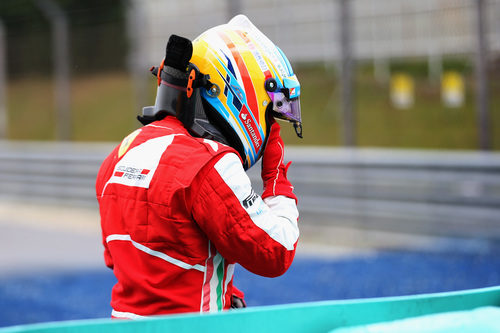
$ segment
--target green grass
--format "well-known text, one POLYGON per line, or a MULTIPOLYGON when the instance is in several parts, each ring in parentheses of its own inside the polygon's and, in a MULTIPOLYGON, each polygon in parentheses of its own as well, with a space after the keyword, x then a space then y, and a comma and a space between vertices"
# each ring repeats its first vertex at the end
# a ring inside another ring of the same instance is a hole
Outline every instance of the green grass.
POLYGON ((132 82, 126 74, 110 74, 101 76, 83 78, 75 82, 72 89, 74 126, 74 140, 81 141, 115 141, 120 140, 130 132, 140 125, 135 119, 137 113, 132 82))
POLYGON ((357 100, 356 112, 357 118, 358 143, 362 146, 372 146, 414 148, 475 149, 477 144, 474 103, 469 93, 463 107, 453 109, 442 106, 438 83, 430 83, 425 79, 417 79, 414 105, 407 109, 398 109, 391 105, 388 85, 377 84, 373 79, 367 78, 358 81, 357 88, 358 95, 365 97, 357 100))
POLYGON ((12 139, 21 139, 50 140, 55 138, 55 120, 53 96, 54 98, 52 83, 43 78, 32 78, 29 80, 22 80, 11 83, 8 87, 8 95, 7 102, 9 127, 8 128, 8 137, 12 139))
MULTIPOLYGON (((470 70, 464 68, 467 86, 466 103, 460 108, 453 109, 442 107, 439 82, 429 81, 416 65, 417 70, 410 66, 408 71, 415 79, 415 102, 412 108, 402 110, 392 107, 389 97, 389 83, 376 82, 369 66, 360 66, 356 74, 355 95, 356 143, 363 147, 424 148, 435 149, 478 149, 478 140, 474 94, 474 81, 470 70)), ((71 86, 73 141, 118 141, 140 125, 134 118, 139 113, 130 76, 125 73, 108 73, 92 76, 75 78, 71 86)), ((301 97, 304 139, 297 138, 291 125, 282 124, 282 134, 287 144, 338 146, 342 144, 339 91, 340 86, 332 69, 321 65, 297 67, 296 72, 302 86, 301 97)), ((11 81, 8 88, 9 138, 24 140, 54 140, 56 120, 54 115, 53 84, 50 79, 38 77, 11 81)), ((500 134, 494 135, 500 131, 500 87, 499 74, 492 73, 491 81, 490 110, 494 149, 500 150, 500 134)), ((150 99, 153 104, 155 85, 151 79, 150 99)), ((397 70, 404 71, 405 67, 398 63, 397 70)))
MULTIPOLYGON (((136 110, 132 83, 127 75, 123 73, 114 73, 74 79, 71 86, 72 131, 72 139, 76 141, 114 141, 119 140, 140 124, 134 120, 136 110)), ((24 140, 53 140, 55 136, 56 123, 54 107, 53 81, 45 78, 30 78, 17 80, 10 83, 8 93, 9 138, 24 140)))

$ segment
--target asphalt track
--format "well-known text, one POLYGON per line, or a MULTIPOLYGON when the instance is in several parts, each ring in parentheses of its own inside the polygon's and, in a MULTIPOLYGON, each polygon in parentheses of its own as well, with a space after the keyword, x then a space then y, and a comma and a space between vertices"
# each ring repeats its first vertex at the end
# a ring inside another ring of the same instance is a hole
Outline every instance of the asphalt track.
MULTIPOLYGON (((246 293, 247 305, 252 306, 339 299, 393 296, 467 289, 500 285, 500 245, 479 239, 449 239, 377 232, 344 228, 324 228, 320 230, 305 223, 302 229, 302 239, 294 262, 287 273, 281 277, 272 279, 255 276, 238 266, 235 271, 235 284, 246 293)), ((109 294, 115 279, 111 271, 105 268, 101 256, 101 249, 97 214, 95 210, 42 206, 0 202, 0 250, 0 326, 73 319, 110 317, 109 294)))

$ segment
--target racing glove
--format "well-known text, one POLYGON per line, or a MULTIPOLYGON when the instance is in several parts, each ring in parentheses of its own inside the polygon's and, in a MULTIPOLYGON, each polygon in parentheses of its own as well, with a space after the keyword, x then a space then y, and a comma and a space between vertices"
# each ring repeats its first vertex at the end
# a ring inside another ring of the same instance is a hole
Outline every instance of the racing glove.
POLYGON ((231 303, 231 308, 235 308, 233 309, 240 308, 244 308, 246 307, 246 303, 244 299, 244 293, 240 290, 233 286, 233 289, 231 303))
POLYGON ((291 163, 291 161, 285 166, 283 162, 284 158, 284 144, 280 134, 280 126, 275 120, 271 126, 269 137, 263 154, 261 176, 263 181, 264 189, 262 196, 263 199, 267 197, 282 195, 294 199, 297 203, 297 198, 293 192, 293 187, 287 178, 287 171, 291 163))

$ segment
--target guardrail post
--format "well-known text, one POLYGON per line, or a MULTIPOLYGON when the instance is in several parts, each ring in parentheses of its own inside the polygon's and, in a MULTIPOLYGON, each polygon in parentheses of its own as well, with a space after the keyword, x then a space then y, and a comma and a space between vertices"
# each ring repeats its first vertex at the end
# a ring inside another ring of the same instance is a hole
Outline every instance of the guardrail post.
POLYGON ((128 55, 128 69, 132 79, 135 101, 135 107, 131 116, 130 114, 130 128, 133 129, 137 128, 139 124, 137 121, 136 116, 141 113, 143 107, 150 105, 149 94, 149 86, 151 75, 148 71, 148 65, 144 65, 144 60, 148 58, 147 52, 148 46, 147 38, 144 38, 144 33, 143 28, 147 23, 147 19, 146 6, 139 0, 130 1, 127 11, 127 28, 128 40, 130 44, 130 49, 128 55))
POLYGON ((348 146, 355 146, 355 119, 353 111, 353 78, 352 69, 353 65, 352 42, 352 29, 351 25, 352 21, 351 2, 350 0, 339 0, 340 6, 339 15, 340 13, 340 28, 341 67, 341 75, 340 79, 341 91, 341 100, 342 128, 343 145, 348 146))
POLYGON ((0 22, 0 139, 6 139, 8 130, 7 100, 7 65, 6 61, 7 57, 7 44, 5 35, 5 29, 1 20, 0 22))
POLYGON ((231 19, 235 16, 239 14, 241 14, 241 0, 227 0, 228 16, 229 16, 228 19, 231 19))
POLYGON ((52 0, 36 0, 35 3, 50 22, 52 33, 53 60, 55 79, 55 97, 57 110, 56 115, 57 122, 56 135, 58 140, 71 140, 71 120, 70 97, 69 51, 68 23, 64 13, 58 5, 52 0))
POLYGON ((477 82, 476 87, 476 94, 479 130, 479 141, 481 150, 487 150, 491 149, 490 119, 489 112, 488 76, 487 71, 488 49, 488 42, 487 37, 485 7, 488 4, 483 0, 476 0, 476 21, 477 47, 475 60, 476 64, 476 78, 477 82))

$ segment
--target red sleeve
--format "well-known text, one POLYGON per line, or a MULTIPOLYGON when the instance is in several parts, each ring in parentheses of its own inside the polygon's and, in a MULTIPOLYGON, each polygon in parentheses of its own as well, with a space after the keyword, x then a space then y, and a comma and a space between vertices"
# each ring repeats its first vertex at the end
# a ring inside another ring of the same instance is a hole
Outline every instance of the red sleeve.
POLYGON ((299 234, 297 223, 298 214, 294 200, 284 197, 282 201, 272 209, 255 193, 238 157, 233 153, 228 153, 202 174, 203 179, 200 184, 198 193, 193 203, 193 217, 223 257, 232 262, 236 262, 255 274, 271 277, 282 275, 292 263, 299 234))
POLYGON ((110 268, 113 269, 114 267, 114 265, 112 257, 107 246, 107 244, 105 240, 103 241, 104 249, 104 255, 105 265, 110 268))

